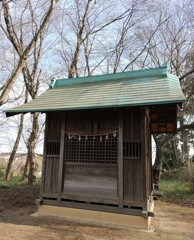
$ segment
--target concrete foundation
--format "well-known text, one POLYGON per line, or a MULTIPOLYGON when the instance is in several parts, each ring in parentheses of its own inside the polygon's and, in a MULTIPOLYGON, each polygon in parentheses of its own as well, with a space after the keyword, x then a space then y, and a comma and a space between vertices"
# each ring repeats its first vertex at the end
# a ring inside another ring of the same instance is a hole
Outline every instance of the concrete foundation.
MULTIPOLYGON (((120 228, 137 228, 142 230, 146 230, 150 229, 151 217, 136 216, 121 214, 106 212, 97 211, 81 209, 64 207, 45 205, 39 205, 38 208, 38 216, 46 216, 61 217, 69 221, 73 221, 78 222, 92 224, 103 226, 113 227, 120 228)), ((153 210, 153 205, 152 208, 153 210)))

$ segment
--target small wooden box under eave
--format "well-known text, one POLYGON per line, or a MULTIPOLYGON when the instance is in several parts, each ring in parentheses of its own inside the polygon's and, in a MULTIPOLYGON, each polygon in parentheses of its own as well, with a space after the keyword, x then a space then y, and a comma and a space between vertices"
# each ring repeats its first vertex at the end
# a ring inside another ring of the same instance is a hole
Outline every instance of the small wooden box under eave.
POLYGON ((29 103, 5 111, 8 116, 25 112, 46 112, 46 121, 44 153, 40 199, 39 214, 56 216, 61 215, 69 219, 79 221, 105 225, 129 226, 145 228, 149 228, 150 216, 153 216, 152 186, 151 133, 172 133, 176 131, 177 104, 181 104, 184 100, 177 77, 167 73, 166 67, 105 75, 94 76, 72 79, 60 79, 52 81, 50 87, 45 93, 29 103))

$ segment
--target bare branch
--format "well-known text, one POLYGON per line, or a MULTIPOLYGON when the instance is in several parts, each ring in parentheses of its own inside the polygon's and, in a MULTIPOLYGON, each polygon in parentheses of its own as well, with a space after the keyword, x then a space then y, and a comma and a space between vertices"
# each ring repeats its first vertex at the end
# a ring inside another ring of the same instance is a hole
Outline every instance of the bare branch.
POLYGON ((178 79, 181 81, 189 75, 193 73, 194 73, 194 69, 191 69, 191 70, 187 72, 178 79))
MULTIPOLYGON (((51 17, 54 8, 56 3, 56 0, 50 0, 50 5, 40 26, 38 30, 33 37, 28 45, 22 53, 20 53, 20 58, 17 65, 13 70, 10 77, 8 78, 0 97, 0 106, 4 103, 5 99, 7 96, 12 87, 15 82, 16 79, 20 73, 26 62, 26 60, 30 52, 41 35, 46 27, 51 17)), ((10 36, 13 42, 12 42, 14 46, 17 50, 18 52, 22 51, 18 45, 18 41, 16 39, 15 34, 13 30, 10 25, 11 23, 10 18, 10 14, 8 10, 8 4, 6 0, 2 0, 3 8, 5 8, 4 11, 6 22, 7 28, 9 32, 9 36, 10 36)))

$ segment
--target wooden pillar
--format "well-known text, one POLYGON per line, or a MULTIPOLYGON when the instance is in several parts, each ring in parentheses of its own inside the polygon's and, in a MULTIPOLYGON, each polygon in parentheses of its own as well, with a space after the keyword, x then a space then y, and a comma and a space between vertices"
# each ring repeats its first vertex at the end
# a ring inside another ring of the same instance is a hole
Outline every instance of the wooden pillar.
POLYGON ((117 157, 118 169, 118 200, 119 208, 123 208, 123 109, 119 109, 118 126, 118 153, 117 157))
POLYGON ((60 148, 60 153, 59 164, 58 181, 58 195, 57 200, 60 201, 61 199, 62 190, 63 186, 64 176, 64 153, 65 137, 65 115, 66 114, 62 113, 61 122, 61 131, 60 148))
POLYGON ((142 120, 142 137, 141 135, 142 141, 142 166, 143 184, 143 211, 147 211, 147 204, 148 196, 147 191, 148 193, 147 184, 147 151, 148 148, 147 143, 148 145, 147 138, 147 122, 146 109, 144 108, 142 108, 141 118, 142 120))
POLYGON ((149 132, 150 134, 150 140, 149 138, 150 142, 150 154, 149 152, 150 158, 150 185, 151 183, 150 190, 150 195, 152 190, 153 192, 153 180, 152 165, 152 142, 151 131, 149 132))
POLYGON ((50 113, 46 113, 45 126, 44 142, 43 158, 42 165, 42 172, 41 179, 40 194, 40 200, 43 200, 44 187, 45 181, 45 176, 46 160, 46 147, 47 143, 48 129, 48 123, 49 119, 48 114, 50 113))

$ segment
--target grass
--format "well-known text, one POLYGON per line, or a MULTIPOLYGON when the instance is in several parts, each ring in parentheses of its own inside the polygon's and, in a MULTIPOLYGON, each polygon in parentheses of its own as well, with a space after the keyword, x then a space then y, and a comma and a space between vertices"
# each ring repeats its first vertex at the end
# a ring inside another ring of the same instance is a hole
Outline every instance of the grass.
POLYGON ((162 190, 164 194, 164 197, 180 200, 185 200, 185 199, 194 197, 194 193, 192 191, 192 187, 193 187, 191 183, 189 182, 180 181, 176 180, 162 180, 161 178, 160 185, 160 190, 162 190))
POLYGON ((164 195, 163 199, 166 200, 175 202, 183 204, 187 203, 192 205, 193 207, 194 203, 194 172, 190 171, 191 170, 187 168, 189 167, 183 167, 181 168, 173 169, 162 173, 161 175, 160 182, 160 190, 163 191, 164 195))
MULTIPOLYGON (((17 177, 13 177, 9 180, 11 181, 6 181, 0 178, 0 187, 5 187, 3 188, 10 187, 25 186, 29 185, 28 184, 27 178, 18 177, 17 175, 17 177)), ((41 179, 39 178, 37 178, 35 184, 35 186, 40 186, 41 179)))

